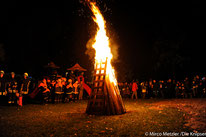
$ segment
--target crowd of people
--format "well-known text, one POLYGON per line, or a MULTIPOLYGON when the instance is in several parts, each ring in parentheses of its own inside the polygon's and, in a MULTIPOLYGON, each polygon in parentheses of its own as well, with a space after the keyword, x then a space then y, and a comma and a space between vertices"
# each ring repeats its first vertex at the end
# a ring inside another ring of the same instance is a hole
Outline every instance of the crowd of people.
POLYGON ((17 78, 14 72, 12 72, 6 77, 4 72, 2 69, 0 72, 0 104, 18 105, 21 106, 24 104, 26 104, 32 100, 37 100, 42 104, 50 102, 52 103, 59 102, 68 102, 72 101, 81 100, 83 99, 83 86, 84 80, 83 73, 80 74, 82 75, 76 76, 73 71, 71 71, 70 75, 67 75, 67 77, 57 77, 59 76, 44 77, 40 80, 36 81, 31 81, 33 80, 29 77, 28 73, 24 73, 23 77, 19 78, 17 78))
MULTIPOLYGON (((0 72, 0 104, 13 104, 21 106, 28 103, 31 100, 35 100, 35 99, 44 104, 49 102, 53 103, 58 102, 67 102, 81 100, 83 99, 84 87, 83 89, 84 79, 83 73, 77 76, 76 76, 72 70, 71 73, 65 77, 44 77, 40 80, 35 82, 29 77, 28 73, 24 73, 20 79, 16 77, 15 73, 13 72, 10 73, 9 76, 5 77, 5 73, 2 69, 0 72)), ((141 81, 141 82, 137 80, 130 83, 124 82, 126 83, 118 83, 119 88, 121 94, 123 98, 130 98, 134 99, 143 98, 143 99, 148 98, 201 98, 206 97, 206 77, 200 78, 197 74, 193 79, 189 79, 187 76, 184 80, 180 81, 169 79, 165 81, 163 80, 159 80, 151 79, 147 81, 141 81)))
POLYGON ((199 75, 196 75, 193 79, 189 79, 187 76, 184 80, 181 81, 169 79, 165 81, 163 80, 158 80, 160 81, 149 79, 151 80, 145 81, 141 81, 143 82, 138 81, 134 81, 130 83, 124 82, 126 83, 119 83, 119 86, 120 92, 123 98, 130 98, 134 99, 141 98, 201 98, 206 97, 206 78, 204 75, 201 79, 199 75))
MULTIPOLYGON (((5 78, 4 74, 5 74, 3 70, 1 70, 0 73, 0 103, 3 104, 14 104, 18 101, 19 102, 19 98, 22 99, 24 97, 25 99, 29 91, 29 89, 30 81, 28 77, 28 73, 24 73, 23 78, 21 80, 17 80, 19 81, 18 83, 14 72, 11 72, 10 76, 7 78, 5 78)), ((21 101, 23 100, 20 100, 21 101)))

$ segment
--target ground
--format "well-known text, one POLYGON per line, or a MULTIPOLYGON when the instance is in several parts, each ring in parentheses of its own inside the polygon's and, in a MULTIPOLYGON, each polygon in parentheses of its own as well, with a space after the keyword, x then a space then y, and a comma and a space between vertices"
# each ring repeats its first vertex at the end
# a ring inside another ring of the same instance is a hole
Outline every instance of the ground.
POLYGON ((73 102, 64 104, 49 104, 45 105, 29 104, 24 106, 20 109, 14 106, 0 106, 0 136, 50 136, 48 137, 57 136, 129 136, 144 136, 146 132, 157 132, 155 133, 164 132, 174 132, 178 133, 183 132, 202 132, 206 133, 206 115, 205 113, 206 109, 205 102, 206 104, 206 99, 181 99, 161 100, 155 99, 135 100, 126 99, 124 102, 126 109, 127 113, 122 115, 108 116, 99 116, 89 115, 85 114, 85 110, 87 105, 87 100, 77 102, 73 102))

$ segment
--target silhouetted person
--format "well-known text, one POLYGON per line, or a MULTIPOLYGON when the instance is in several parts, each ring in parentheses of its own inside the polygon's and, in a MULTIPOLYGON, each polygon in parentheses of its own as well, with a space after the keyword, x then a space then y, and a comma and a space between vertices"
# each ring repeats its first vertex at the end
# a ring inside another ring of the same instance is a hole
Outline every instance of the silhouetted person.
POLYGON ((158 85, 159 86, 157 82, 155 81, 157 80, 153 80, 153 97, 157 98, 158 96, 158 87, 159 89, 158 85))
POLYGON ((2 69, 0 72, 0 104, 4 104, 4 106, 7 102, 7 97, 6 94, 7 96, 6 85, 6 79, 4 77, 4 72, 2 69))
POLYGON ((17 98, 16 97, 16 93, 18 93, 18 89, 17 85, 18 85, 17 81, 15 77, 15 73, 13 72, 11 72, 11 76, 9 80, 8 81, 8 88, 7 86, 8 90, 7 89, 8 93, 8 104, 16 104, 17 98))
POLYGON ((73 86, 72 79, 68 79, 68 81, 65 88, 64 99, 65 102, 65 99, 69 99, 67 100, 72 101, 73 95, 73 86))
POLYGON ((28 73, 24 73, 24 75, 21 83, 20 94, 22 95, 23 99, 23 104, 27 104, 28 102, 28 95, 29 91, 30 79, 28 77, 28 73))
POLYGON ((189 79, 187 76, 184 81, 185 89, 185 97, 188 98, 188 97, 192 98, 192 92, 190 84, 189 79))
POLYGON ((143 82, 141 83, 142 91, 142 98, 145 99, 146 93, 147 92, 146 89, 145 82, 143 82))
POLYGON ((159 90, 161 98, 166 98, 168 96, 166 95, 165 94, 165 87, 163 79, 162 81, 159 81, 159 90))
POLYGON ((39 94, 40 92, 40 100, 42 104, 49 102, 48 101, 50 90, 48 87, 46 79, 44 78, 38 86, 38 87, 40 91, 39 94))
POLYGON ((173 87, 173 84, 171 79, 170 78, 167 82, 167 86, 166 84, 167 88, 166 91, 167 89, 168 98, 173 98, 174 96, 175 91, 173 87))
POLYGON ((69 74, 69 79, 73 80, 71 81, 74 82, 76 81, 76 77, 73 70, 72 72, 71 70, 70 76, 69 74))

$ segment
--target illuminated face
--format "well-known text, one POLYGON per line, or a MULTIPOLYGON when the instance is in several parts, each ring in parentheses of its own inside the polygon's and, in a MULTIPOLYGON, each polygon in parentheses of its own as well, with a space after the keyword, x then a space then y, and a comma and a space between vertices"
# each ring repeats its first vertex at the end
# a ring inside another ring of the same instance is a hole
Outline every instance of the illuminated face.
POLYGON ((11 74, 11 77, 14 78, 15 76, 15 74, 11 74))
POLYGON ((1 72, 0 77, 3 77, 5 75, 2 73, 1 72))
POLYGON ((58 79, 58 83, 61 83, 61 79, 58 79))
POLYGON ((68 79, 68 83, 72 83, 72 79, 68 79))
POLYGON ((43 83, 46 83, 46 79, 43 79, 43 83))

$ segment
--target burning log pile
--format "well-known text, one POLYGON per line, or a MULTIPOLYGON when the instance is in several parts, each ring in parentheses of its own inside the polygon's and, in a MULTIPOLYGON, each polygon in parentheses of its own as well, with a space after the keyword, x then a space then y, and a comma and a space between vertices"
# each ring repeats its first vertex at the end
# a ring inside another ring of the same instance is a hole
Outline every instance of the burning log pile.
POLYGON ((89 100, 87 108, 86 113, 91 114, 99 114, 110 115, 121 114, 125 113, 125 110, 120 93, 118 87, 116 86, 110 81, 109 76, 110 75, 106 75, 106 69, 107 61, 105 62, 96 63, 94 75, 93 86, 93 90, 89 100))
POLYGON ((122 114, 126 112, 123 103, 117 84, 117 81, 115 75, 114 69, 111 64, 111 61, 113 57, 111 51, 109 39, 106 34, 106 30, 105 23, 104 19, 100 11, 94 2, 89 2, 89 6, 92 11, 94 16, 93 19, 95 23, 96 23, 98 27, 94 42, 92 46, 95 50, 95 68, 93 84, 93 90, 90 97, 87 108, 86 113, 91 114, 102 114, 109 115, 122 114))

